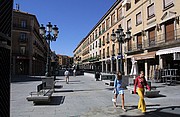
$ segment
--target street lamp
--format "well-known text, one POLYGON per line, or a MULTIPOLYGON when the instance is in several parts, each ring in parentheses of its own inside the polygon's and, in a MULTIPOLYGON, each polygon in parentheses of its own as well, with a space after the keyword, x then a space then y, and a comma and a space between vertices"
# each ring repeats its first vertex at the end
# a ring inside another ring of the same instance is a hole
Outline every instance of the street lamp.
POLYGON ((50 71, 50 41, 56 41, 56 39, 58 36, 59 30, 58 32, 58 28, 55 24, 54 27, 52 27, 51 22, 48 22, 47 26, 46 24, 46 31, 45 28, 42 23, 41 26, 39 29, 40 36, 41 34, 45 39, 46 40, 47 40, 48 45, 47 60, 46 67, 46 71, 45 76, 50 77, 51 76, 50 71), (47 31, 47 35, 46 33, 47 31))
POLYGON ((122 47, 122 43, 124 43, 125 39, 125 36, 128 36, 126 38, 129 39, 130 39, 131 35, 130 37, 131 33, 129 30, 125 33, 127 34, 125 35, 121 26, 115 31, 115 34, 113 30, 113 33, 111 35, 111 40, 114 42, 116 42, 116 39, 118 43, 119 41, 119 45, 120 59, 121 57, 120 62, 120 71, 123 75, 124 73, 123 67, 124 69, 123 64, 123 60, 122 47))

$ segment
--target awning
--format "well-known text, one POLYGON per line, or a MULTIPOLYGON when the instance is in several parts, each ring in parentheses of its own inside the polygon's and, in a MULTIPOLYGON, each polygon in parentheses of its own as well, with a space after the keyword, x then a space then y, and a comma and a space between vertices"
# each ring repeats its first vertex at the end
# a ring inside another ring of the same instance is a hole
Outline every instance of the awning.
POLYGON ((175 48, 171 48, 159 50, 156 52, 156 55, 159 55, 168 54, 180 52, 180 47, 173 47, 175 48))
POLYGON ((128 56, 125 58, 130 58, 134 57, 136 61, 137 60, 143 60, 148 59, 155 58, 155 56, 156 52, 147 52, 149 53, 136 54, 137 55, 128 56))

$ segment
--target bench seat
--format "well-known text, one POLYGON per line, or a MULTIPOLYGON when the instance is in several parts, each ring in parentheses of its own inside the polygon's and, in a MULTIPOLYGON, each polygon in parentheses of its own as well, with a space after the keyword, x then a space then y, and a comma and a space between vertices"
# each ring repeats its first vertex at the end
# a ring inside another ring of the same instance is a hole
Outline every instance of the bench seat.
POLYGON ((44 89, 38 92, 31 92, 29 96, 28 95, 26 99, 29 101, 33 101, 34 104, 42 102, 49 102, 50 101, 50 97, 51 97, 54 91, 53 89, 44 89))

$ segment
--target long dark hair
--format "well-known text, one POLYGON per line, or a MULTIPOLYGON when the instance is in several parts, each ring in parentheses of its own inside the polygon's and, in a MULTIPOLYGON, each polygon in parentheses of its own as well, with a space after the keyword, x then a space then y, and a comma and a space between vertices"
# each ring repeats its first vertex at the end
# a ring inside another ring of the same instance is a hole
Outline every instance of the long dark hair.
POLYGON ((119 70, 116 74, 117 76, 117 80, 121 80, 122 78, 122 74, 119 70))

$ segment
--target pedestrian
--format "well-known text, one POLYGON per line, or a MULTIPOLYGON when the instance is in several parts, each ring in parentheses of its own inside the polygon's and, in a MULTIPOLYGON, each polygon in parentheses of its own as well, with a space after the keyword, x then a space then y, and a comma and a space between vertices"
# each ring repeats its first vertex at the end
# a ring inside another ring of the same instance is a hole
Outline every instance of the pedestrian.
POLYGON ((74 69, 73 72, 73 76, 76 76, 76 69, 74 69))
POLYGON ((117 72, 114 82, 114 98, 112 99, 114 107, 117 107, 116 103, 117 101, 117 96, 120 95, 121 96, 122 110, 125 111, 126 111, 125 107, 124 106, 124 90, 122 84, 122 76, 121 72, 117 72))
POLYGON ((66 81, 66 84, 70 83, 69 82, 69 72, 67 68, 66 71, 64 73, 66 81))
POLYGON ((146 80, 144 76, 144 72, 142 71, 141 71, 139 76, 135 79, 134 90, 134 94, 136 94, 136 87, 137 89, 137 93, 139 96, 138 109, 142 111, 142 113, 145 113, 146 111, 146 106, 144 98, 144 91, 145 91, 144 87, 145 85, 147 89, 150 90, 150 87, 148 85, 146 80))

